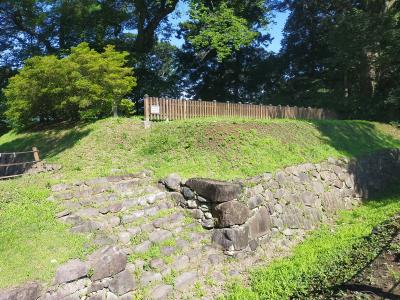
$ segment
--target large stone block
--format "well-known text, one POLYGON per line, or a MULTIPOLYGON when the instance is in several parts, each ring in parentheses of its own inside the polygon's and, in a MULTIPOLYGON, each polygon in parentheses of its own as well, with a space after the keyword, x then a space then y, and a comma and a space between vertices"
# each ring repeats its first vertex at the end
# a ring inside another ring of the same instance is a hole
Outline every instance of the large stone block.
POLYGON ((227 182, 209 179, 197 178, 192 178, 187 181, 186 185, 193 190, 199 195, 205 198, 211 202, 226 202, 235 199, 237 199, 240 193, 242 188, 240 184, 238 184, 227 182))
POLYGON ((77 259, 75 259, 67 262, 66 264, 62 265, 57 269, 55 279, 55 283, 58 284, 73 281, 86 276, 88 271, 88 267, 87 264, 77 259))
POLYGON ((61 285, 55 290, 50 289, 47 293, 40 298, 38 299, 43 300, 60 300, 58 299, 67 300, 65 299, 72 300, 78 300, 80 299, 79 295, 82 291, 86 287, 89 285, 90 281, 88 278, 84 278, 76 281, 74 281, 61 285))
POLYGON ((234 225, 240 225, 245 223, 249 217, 250 212, 247 206, 238 201, 228 201, 230 202, 225 202, 217 205, 215 208, 216 217, 218 218, 218 227, 228 227, 234 225))
POLYGON ((162 183, 169 189, 173 191, 179 191, 180 189, 181 179, 179 175, 175 174, 171 174, 161 181, 163 182, 162 183))
POLYGON ((40 286, 37 282, 32 282, 16 288, 9 289, 4 291, 0 291, 0 300, 35 300, 39 297, 40 293, 40 286))
POLYGON ((246 248, 249 242, 249 230, 248 226, 242 226, 240 227, 233 228, 215 229, 213 233, 212 241, 215 246, 220 247, 225 250, 242 250, 246 248))
POLYGON ((177 192, 171 192, 170 195, 171 199, 177 204, 183 207, 186 207, 187 205, 187 203, 184 197, 181 193, 177 192))
POLYGON ((161 300, 168 299, 168 296, 172 293, 173 289, 173 286, 171 285, 167 285, 163 284, 154 288, 151 292, 149 298, 153 300, 161 300))
POLYGON ((178 291, 182 291, 191 286, 194 284, 197 278, 197 273, 195 272, 184 272, 176 278, 175 283, 175 287, 178 291))
POLYGON ((116 275, 111 281, 109 285, 109 290, 115 294, 120 296, 129 292, 135 289, 136 288, 136 284, 134 280, 133 275, 128 270, 124 270, 116 275))
POLYGON ((316 203, 316 196, 312 193, 308 191, 306 191, 301 194, 301 199, 304 204, 305 205, 311 207, 315 207, 316 203))
POLYGON ((261 205, 264 201, 264 197, 261 195, 257 195, 250 197, 250 198, 247 203, 249 208, 249 209, 253 209, 261 205))
POLYGON ((327 192, 322 195, 321 203, 324 211, 328 213, 333 213, 340 209, 346 208, 344 206, 344 201, 337 192, 333 191, 329 191, 331 192, 327 192))
POLYGON ((248 222, 250 239, 255 239, 264 235, 268 233, 272 227, 272 223, 270 215, 267 209, 267 208, 263 206, 259 208, 257 212, 248 222))
POLYGON ((152 232, 149 236, 149 240, 154 243, 159 243, 171 237, 172 237, 172 233, 170 231, 162 229, 160 229, 152 232))
POLYGON ((124 270, 126 266, 127 262, 127 255, 123 251, 116 247, 107 246, 90 255, 89 260, 90 267, 93 271, 93 274, 91 278, 93 281, 102 279, 108 277, 110 277, 124 270))

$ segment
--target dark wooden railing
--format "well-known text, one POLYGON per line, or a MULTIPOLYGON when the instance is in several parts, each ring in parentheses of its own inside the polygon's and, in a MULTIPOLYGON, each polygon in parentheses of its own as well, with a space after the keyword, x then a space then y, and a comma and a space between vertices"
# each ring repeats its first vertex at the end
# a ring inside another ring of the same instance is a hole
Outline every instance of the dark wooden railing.
POLYGON ((32 147, 32 151, 14 152, 10 152, 0 153, 0 179, 4 179, 11 178, 23 175, 25 171, 26 171, 33 166, 41 163, 40 157, 39 155, 39 151, 36 147, 32 147))

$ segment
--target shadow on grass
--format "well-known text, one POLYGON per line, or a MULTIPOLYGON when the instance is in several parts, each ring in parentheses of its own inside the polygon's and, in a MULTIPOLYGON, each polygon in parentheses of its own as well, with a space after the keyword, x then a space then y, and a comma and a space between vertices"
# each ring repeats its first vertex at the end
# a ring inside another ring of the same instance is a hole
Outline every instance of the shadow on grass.
POLYGON ((364 199, 378 196, 386 187, 400 178, 400 150, 395 148, 400 148, 400 141, 388 134, 378 129, 375 123, 360 121, 330 120, 328 121, 313 121, 313 123, 320 132, 325 143, 329 144, 344 155, 356 158, 349 165, 348 170, 353 179, 355 189, 360 196, 364 199))
MULTIPOLYGON (((393 272, 395 272, 394 268, 398 268, 398 264, 396 260, 392 261, 386 260, 384 255, 395 241, 400 232, 400 226, 399 222, 387 220, 385 225, 392 230, 382 231, 379 244, 380 248, 376 255, 354 274, 351 279, 332 288, 334 294, 343 295, 343 293, 352 295, 362 297, 362 295, 373 295, 382 299, 400 299, 399 288, 400 280, 393 281, 391 276, 385 276, 381 273, 384 268, 390 269, 393 268, 393 272), (374 280, 374 275, 378 281, 374 280)), ((400 194, 400 179, 398 178, 374 200, 368 200, 366 205, 371 205, 375 207, 390 205, 390 202, 398 201, 400 194)), ((369 236, 365 238, 365 243, 369 243, 374 235, 378 234, 378 230, 376 226, 369 236)), ((395 216, 392 220, 397 220, 395 216)), ((351 299, 346 297, 342 298, 351 299)))
POLYGON ((323 136, 323 140, 342 153, 349 156, 355 157, 384 148, 393 148, 400 147, 400 140, 396 139, 392 136, 379 131, 375 124, 369 122, 359 121, 331 120, 327 120, 323 121, 311 121, 321 133, 323 136))
POLYGON ((48 159, 74 146, 79 140, 88 135, 92 131, 89 129, 80 130, 75 128, 66 130, 64 129, 56 129, 43 131, 31 132, 27 135, 2 144, 0 146, 0 152, 11 152, 30 151, 34 145, 39 149, 41 159, 48 159))
MULTIPOLYGON (((356 292, 361 293, 367 295, 374 295, 378 297, 380 297, 380 299, 385 299, 396 300, 400 299, 400 295, 390 292, 386 292, 381 288, 375 287, 370 285, 362 284, 346 284, 341 287, 343 291, 356 292)), ((361 297, 361 294, 357 296, 361 297)))

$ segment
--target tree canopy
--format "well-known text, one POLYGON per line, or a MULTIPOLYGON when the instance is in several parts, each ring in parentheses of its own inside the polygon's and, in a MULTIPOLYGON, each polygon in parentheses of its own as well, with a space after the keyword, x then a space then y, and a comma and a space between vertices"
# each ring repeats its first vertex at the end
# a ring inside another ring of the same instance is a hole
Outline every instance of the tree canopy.
POLYGON ((36 56, 26 60, 24 66, 17 75, 11 78, 8 87, 4 90, 8 105, 5 114, 12 124, 17 127, 25 127, 33 124, 40 123, 70 120, 90 119, 108 115, 112 111, 116 114, 123 98, 136 84, 131 68, 124 66, 128 53, 115 51, 114 46, 106 46, 101 54, 90 48, 87 43, 81 43, 77 47, 73 47, 69 55, 60 59, 53 55, 43 56, 36 56))
MULTIPOLYGON (((400 115, 400 62, 397 55, 400 44, 400 3, 393 0, 341 0, 337 1, 307 0, 256 0, 252 1, 232 0, 71 0, 67 1, 29 0, 5 1, 0 2, 0 88, 4 88, 11 77, 23 66, 32 63, 29 59, 38 56, 51 55, 42 59, 45 66, 56 59, 64 59, 69 53, 70 49, 84 42, 94 51, 102 52, 105 46, 114 45, 117 51, 125 51, 127 67, 134 68, 138 86, 127 95, 132 101, 139 101, 145 94, 174 97, 182 96, 222 101, 233 101, 290 105, 326 107, 337 111, 345 118, 362 118, 384 120, 398 120, 400 115), (269 29, 275 11, 289 11, 289 16, 285 26, 281 52, 277 53, 269 52, 267 47, 271 40, 269 29), (171 37, 181 38, 184 43, 180 48, 171 43, 171 37)), ((3 92, 0 96, 0 118, 6 107, 3 92)), ((114 80, 103 78, 105 85, 114 80)))

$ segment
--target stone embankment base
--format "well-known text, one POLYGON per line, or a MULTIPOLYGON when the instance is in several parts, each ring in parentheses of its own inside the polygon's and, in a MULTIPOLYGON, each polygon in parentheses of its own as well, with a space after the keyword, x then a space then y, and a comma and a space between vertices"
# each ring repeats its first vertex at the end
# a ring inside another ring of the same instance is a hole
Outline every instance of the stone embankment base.
POLYGON ((391 150, 355 161, 329 159, 319 164, 304 164, 284 169, 272 174, 265 174, 240 182, 229 183, 207 179, 191 179, 185 182, 175 175, 168 176, 162 183, 168 188, 153 185, 150 172, 101 178, 67 184, 59 184, 52 187, 53 195, 47 200, 57 202, 63 209, 56 217, 62 222, 69 224, 71 232, 88 235, 97 249, 84 261, 73 259, 59 266, 52 284, 41 284, 34 282, 0 292, 0 300, 54 300, 62 299, 97 300, 142 298, 147 299, 214 299, 221 295, 228 281, 236 277, 245 278, 248 267, 267 263, 275 258, 289 255, 293 246, 302 241, 307 231, 317 227, 322 222, 330 222, 338 210, 352 208, 371 192, 379 190, 394 178, 399 176, 399 150, 391 150))

